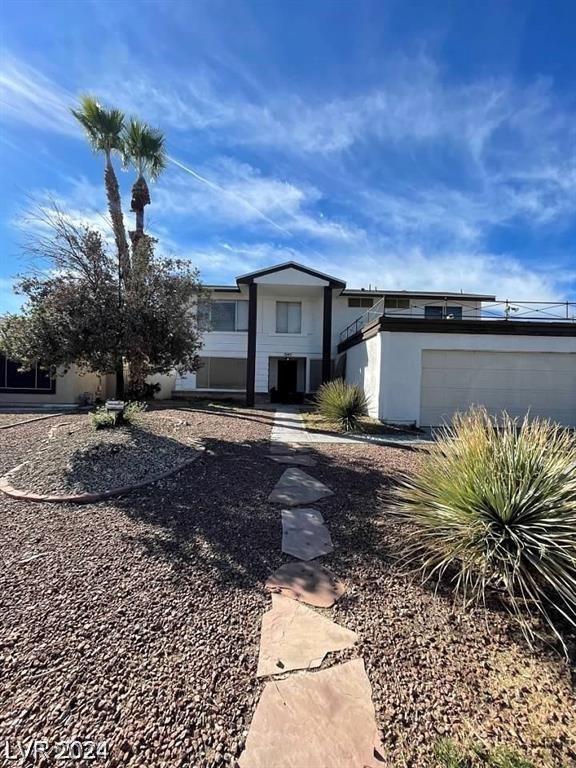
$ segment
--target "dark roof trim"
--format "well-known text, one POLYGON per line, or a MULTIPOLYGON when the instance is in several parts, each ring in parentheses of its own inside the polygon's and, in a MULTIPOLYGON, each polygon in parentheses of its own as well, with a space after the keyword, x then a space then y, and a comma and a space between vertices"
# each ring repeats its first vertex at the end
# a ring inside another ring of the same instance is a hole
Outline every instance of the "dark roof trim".
POLYGON ((576 323, 547 321, 542 322, 532 321, 490 320, 439 320, 420 318, 399 318, 381 317, 360 331, 338 345, 338 352, 342 352, 381 332, 466 334, 479 335, 543 336, 552 337, 571 337, 576 338, 576 323))
POLYGON ((331 276, 309 268, 295 262, 290 261, 285 263, 277 265, 240 276, 236 279, 238 284, 248 284, 253 283, 256 278, 265 276, 276 272, 280 272, 291 268, 328 282, 331 287, 345 289, 346 283, 331 276))
POLYGON ((496 297, 492 295, 477 294, 454 292, 432 292, 397 290, 378 290, 356 289, 346 289, 342 291, 342 296, 375 296, 379 297, 386 296, 403 297, 407 298, 440 299, 444 298, 451 299, 473 300, 486 301, 496 301, 496 297))
POLYGON ((232 286, 210 285, 205 285, 204 288, 209 291, 226 292, 240 293, 241 289, 237 286, 232 286))

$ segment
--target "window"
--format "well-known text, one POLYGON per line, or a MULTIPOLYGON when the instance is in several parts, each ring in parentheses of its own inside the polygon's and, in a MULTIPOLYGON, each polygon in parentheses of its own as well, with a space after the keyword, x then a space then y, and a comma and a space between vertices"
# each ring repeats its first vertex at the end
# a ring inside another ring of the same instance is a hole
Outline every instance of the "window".
POLYGON ((410 300, 406 298, 394 297, 385 297, 384 304, 385 309, 408 309, 410 306, 410 300))
POLYGON ((0 392, 51 394, 55 394, 55 379, 50 377, 48 372, 36 365, 30 371, 18 371, 19 363, 9 359, 4 355, 0 353, 0 392))
POLYGON ((276 302, 276 333, 284 333, 301 334, 301 302, 276 302))
POLYGON ((196 388, 201 389, 242 390, 246 389, 246 359, 234 358, 200 357, 201 366, 196 374, 196 388))
POLYGON ((371 308, 374 303, 374 299, 370 297, 359 297, 355 298, 348 298, 348 308, 371 308))
POLYGON ((208 315, 209 327, 211 331, 235 332, 236 331, 247 331, 248 327, 248 301, 244 300, 213 300, 208 302, 208 315))
POLYGON ((425 318, 432 319, 451 319, 462 320, 462 306, 448 306, 444 307, 440 305, 427 305, 425 308, 425 318))
POLYGON ((463 313, 463 308, 460 306, 446 306, 446 319, 452 319, 461 320, 463 313))

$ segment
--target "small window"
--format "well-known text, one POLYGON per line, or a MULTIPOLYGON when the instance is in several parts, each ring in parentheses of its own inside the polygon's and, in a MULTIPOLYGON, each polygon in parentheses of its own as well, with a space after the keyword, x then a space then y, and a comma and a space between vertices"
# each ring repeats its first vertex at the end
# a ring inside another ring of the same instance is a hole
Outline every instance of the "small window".
POLYGON ((242 331, 246 331, 248 327, 248 301, 244 300, 214 300, 209 302, 209 325, 211 331, 229 332, 242 331))
POLYGON ((385 309, 408 309, 410 306, 410 300, 405 298, 393 297, 385 297, 384 304, 385 309))
POLYGON ((201 389, 244 390, 246 386, 246 359, 232 358, 205 357, 200 359, 201 365, 196 374, 196 388, 201 389))
POLYGON ((429 319, 451 319, 462 320, 462 306, 446 306, 446 307, 439 305, 427 305, 425 308, 425 317, 429 319))
POLYGON ((443 307, 439 305, 425 305, 425 318, 432 319, 442 319, 443 315, 443 307))
POLYGON ((357 297, 353 298, 348 298, 348 308, 371 308, 374 304, 374 299, 370 297, 357 297))
POLYGON ((447 306, 446 309, 446 318, 449 319, 461 320, 463 313, 463 308, 460 306, 447 306))
POLYGON ((276 333, 282 333, 301 334, 301 302, 276 302, 276 333))

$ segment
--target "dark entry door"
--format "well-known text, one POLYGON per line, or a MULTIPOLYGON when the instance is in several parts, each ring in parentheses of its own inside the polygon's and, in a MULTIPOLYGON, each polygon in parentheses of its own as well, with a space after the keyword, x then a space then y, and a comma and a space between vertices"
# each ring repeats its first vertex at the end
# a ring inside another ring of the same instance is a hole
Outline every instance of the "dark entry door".
POLYGON ((279 395, 283 399, 288 398, 296 393, 297 389, 297 360, 293 359, 280 359, 278 362, 278 383, 277 387, 279 395))

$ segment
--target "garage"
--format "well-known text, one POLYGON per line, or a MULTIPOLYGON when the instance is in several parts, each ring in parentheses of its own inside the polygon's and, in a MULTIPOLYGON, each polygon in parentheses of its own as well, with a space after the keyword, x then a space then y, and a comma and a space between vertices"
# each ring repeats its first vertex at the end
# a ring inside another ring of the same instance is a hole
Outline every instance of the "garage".
POLYGON ((510 415, 522 417, 529 411, 531 415, 549 418, 563 424, 576 427, 576 354, 557 352, 507 352, 422 349, 421 404, 420 421, 421 425, 439 425, 449 420, 458 411, 463 411, 474 405, 482 405, 495 414, 505 409, 510 415))

